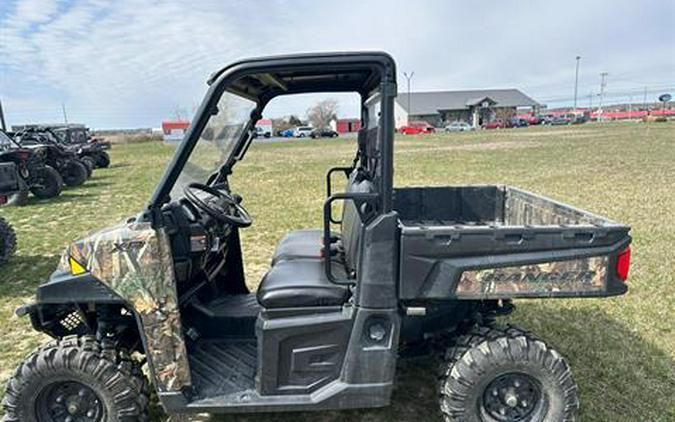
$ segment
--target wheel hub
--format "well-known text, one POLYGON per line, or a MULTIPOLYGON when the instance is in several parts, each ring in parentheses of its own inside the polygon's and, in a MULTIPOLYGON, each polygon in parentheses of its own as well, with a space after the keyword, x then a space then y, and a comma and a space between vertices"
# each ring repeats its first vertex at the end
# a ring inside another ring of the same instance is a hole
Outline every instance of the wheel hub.
POLYGON ((105 420, 104 415, 103 406, 99 397, 92 389, 80 383, 72 381, 60 382, 49 385, 41 392, 36 403, 39 419, 52 422, 102 422, 105 420))
POLYGON ((538 382, 528 375, 521 373, 509 373, 500 376, 491 382, 485 390, 482 400, 482 407, 486 414, 497 421, 502 422, 515 422, 528 421, 542 400, 541 388, 538 382))

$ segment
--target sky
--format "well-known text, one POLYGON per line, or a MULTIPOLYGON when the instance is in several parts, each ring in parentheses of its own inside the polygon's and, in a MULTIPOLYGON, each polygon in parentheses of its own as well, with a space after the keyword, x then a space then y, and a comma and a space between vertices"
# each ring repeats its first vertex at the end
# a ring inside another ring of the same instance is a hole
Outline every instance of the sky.
MULTIPOLYGON (((675 92, 675 0, 548 1, 454 1, 342 0, 338 1, 282 0, 161 1, 135 0, 0 0, 0 98, 9 124, 62 121, 64 107, 69 121, 100 129, 147 127, 159 127, 161 120, 179 115, 191 117, 206 90, 206 77, 231 61, 247 57, 302 52, 360 50, 385 50, 394 56, 398 66, 399 92, 407 89, 403 72, 415 72, 411 81, 412 91, 494 88, 517 88, 552 108, 573 103, 575 56, 581 56, 579 78, 579 105, 586 105, 599 92, 600 72, 607 72, 607 102, 642 101, 645 86, 651 101, 662 92, 675 92)), ((318 96, 275 101, 266 115, 274 117, 292 113, 302 115, 318 96)), ((340 113, 345 117, 356 114, 355 96, 340 96, 340 113)))

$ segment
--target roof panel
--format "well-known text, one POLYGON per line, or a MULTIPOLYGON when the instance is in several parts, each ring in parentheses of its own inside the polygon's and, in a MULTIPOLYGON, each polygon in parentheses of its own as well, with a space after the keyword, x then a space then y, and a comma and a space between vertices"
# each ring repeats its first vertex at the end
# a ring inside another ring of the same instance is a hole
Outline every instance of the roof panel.
MULTIPOLYGON (((412 110, 411 114, 417 115, 430 114, 436 114, 440 110, 453 110, 468 109, 468 104, 477 99, 481 99, 487 97, 496 102, 495 106, 500 107, 525 107, 542 106, 537 102, 519 90, 517 89, 485 89, 483 90, 445 91, 423 92, 414 92, 410 94, 410 102, 412 110)), ((405 110, 408 111, 408 93, 399 93, 396 99, 397 103, 405 110)))

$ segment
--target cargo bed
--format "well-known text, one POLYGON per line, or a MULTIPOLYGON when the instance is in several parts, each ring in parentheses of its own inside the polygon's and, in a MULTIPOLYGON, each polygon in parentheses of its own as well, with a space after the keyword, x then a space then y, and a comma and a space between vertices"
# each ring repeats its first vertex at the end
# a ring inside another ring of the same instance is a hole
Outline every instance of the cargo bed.
POLYGON ((415 187, 394 189, 394 207, 400 218, 400 250, 399 287, 402 299, 487 299, 525 297, 551 297, 606 296, 624 293, 627 287, 615 276, 616 256, 630 244, 629 227, 562 203, 509 186, 484 185, 482 186, 415 187))

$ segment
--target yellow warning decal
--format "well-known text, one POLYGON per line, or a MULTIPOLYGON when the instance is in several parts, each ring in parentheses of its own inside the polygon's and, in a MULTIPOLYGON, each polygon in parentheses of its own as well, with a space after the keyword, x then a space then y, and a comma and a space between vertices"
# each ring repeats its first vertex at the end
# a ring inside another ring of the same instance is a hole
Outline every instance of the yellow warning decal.
POLYGON ((74 259, 71 256, 69 259, 69 264, 71 269, 71 273, 74 275, 78 275, 86 272, 86 269, 79 263, 74 259))

